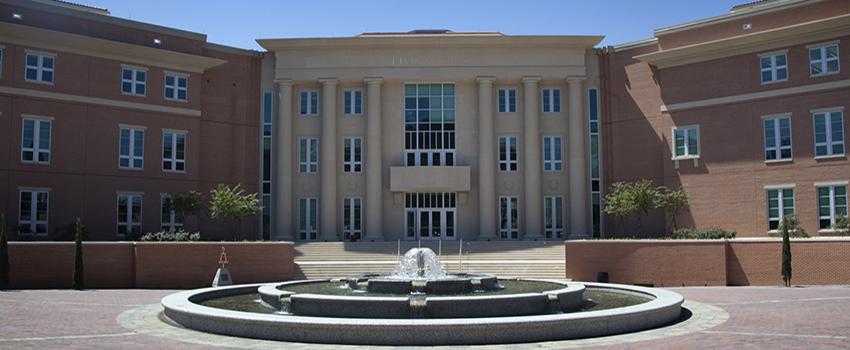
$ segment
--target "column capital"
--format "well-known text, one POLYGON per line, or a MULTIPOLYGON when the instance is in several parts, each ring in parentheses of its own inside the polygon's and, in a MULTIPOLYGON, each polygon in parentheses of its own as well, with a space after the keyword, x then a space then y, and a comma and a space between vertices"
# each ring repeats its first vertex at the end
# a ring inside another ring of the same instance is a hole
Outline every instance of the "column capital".
POLYGON ((323 85, 330 85, 334 86, 338 84, 338 80, 335 78, 319 78, 318 81, 323 85))
POLYGON ((583 83, 587 78, 586 76, 568 76, 566 79, 567 82, 571 84, 583 83))
POLYGON ((368 85, 375 85, 375 84, 379 85, 383 83, 384 79, 381 77, 367 77, 362 80, 368 85))
POLYGON ((492 84, 496 81, 496 77, 492 76, 479 76, 475 79, 478 84, 492 84))
POLYGON ((275 79, 274 82, 275 83, 281 86, 290 86, 294 85, 294 80, 287 78, 282 78, 280 79, 275 79))
POLYGON ((542 78, 541 76, 524 76, 521 78, 521 82, 524 84, 532 83, 536 83, 543 79, 542 78))

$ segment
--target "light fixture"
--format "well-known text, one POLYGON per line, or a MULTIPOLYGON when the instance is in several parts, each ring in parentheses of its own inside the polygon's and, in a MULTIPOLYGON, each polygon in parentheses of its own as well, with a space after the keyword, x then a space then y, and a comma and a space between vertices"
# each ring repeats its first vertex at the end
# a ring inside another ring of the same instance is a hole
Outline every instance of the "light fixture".
POLYGON ((12 18, 18 20, 22 20, 22 15, 17 13, 13 13, 12 16, 12 18))
POLYGON ((155 38, 154 40, 153 38, 153 43, 156 45, 161 45, 161 40, 157 38, 155 38))

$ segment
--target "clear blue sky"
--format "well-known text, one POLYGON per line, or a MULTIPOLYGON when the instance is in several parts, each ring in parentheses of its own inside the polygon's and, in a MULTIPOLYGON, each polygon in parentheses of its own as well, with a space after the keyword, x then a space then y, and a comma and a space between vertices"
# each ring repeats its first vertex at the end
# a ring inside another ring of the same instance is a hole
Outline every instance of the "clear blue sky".
POLYGON ((77 2, 109 9, 114 16, 207 34, 210 42, 250 49, 261 49, 254 40, 259 38, 324 37, 352 36, 367 31, 407 31, 412 29, 441 28, 457 31, 498 31, 510 35, 560 35, 583 34, 606 35, 603 45, 611 45, 652 37, 652 29, 726 13, 734 5, 748 0, 575 0, 433 0, 421 1, 399 0, 361 0, 357 1, 311 0, 290 1, 252 0, 70 0, 77 2))

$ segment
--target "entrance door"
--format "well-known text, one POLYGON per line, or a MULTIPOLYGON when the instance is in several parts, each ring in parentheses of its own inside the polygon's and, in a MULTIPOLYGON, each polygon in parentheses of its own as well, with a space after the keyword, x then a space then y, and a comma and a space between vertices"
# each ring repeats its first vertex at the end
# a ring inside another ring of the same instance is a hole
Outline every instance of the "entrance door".
POLYGON ((408 193, 406 202, 405 225, 406 228, 405 237, 412 240, 452 240, 456 238, 455 232, 456 222, 456 212, 453 193, 408 193))

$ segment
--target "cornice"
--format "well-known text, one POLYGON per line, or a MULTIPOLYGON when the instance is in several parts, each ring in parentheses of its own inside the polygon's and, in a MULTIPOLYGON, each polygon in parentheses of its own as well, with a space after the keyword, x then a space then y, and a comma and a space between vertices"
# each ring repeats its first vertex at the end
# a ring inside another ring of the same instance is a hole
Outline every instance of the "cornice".
POLYGON ((436 35, 434 36, 390 36, 331 38, 297 38, 275 39, 257 39, 258 44, 270 51, 280 51, 304 49, 373 48, 410 47, 546 47, 569 48, 593 48, 605 37, 601 36, 477 36, 455 35, 436 35))

